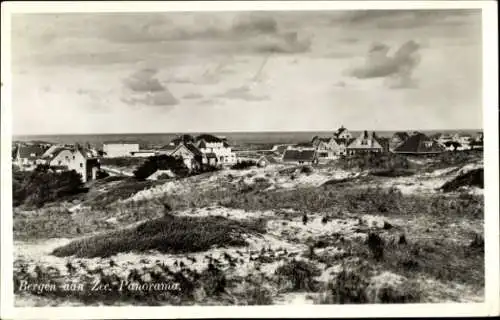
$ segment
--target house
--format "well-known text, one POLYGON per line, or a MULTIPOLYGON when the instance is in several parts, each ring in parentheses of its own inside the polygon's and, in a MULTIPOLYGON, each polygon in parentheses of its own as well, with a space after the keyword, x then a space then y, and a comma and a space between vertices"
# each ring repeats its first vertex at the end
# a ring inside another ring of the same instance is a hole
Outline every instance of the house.
POLYGON ((393 150, 394 153, 403 154, 433 154, 440 153, 445 151, 445 147, 436 141, 428 137, 424 134, 420 133, 415 133, 408 138, 405 142, 393 150))
POLYGON ((408 139, 410 135, 406 132, 395 132, 389 140, 389 150, 393 150, 396 148, 408 139))
POLYGON ((221 165, 230 165, 236 163, 237 159, 236 154, 232 150, 226 140, 209 134, 203 134, 195 137, 195 146, 204 154, 211 154, 207 157, 211 160, 214 154, 217 159, 217 163, 221 165))
POLYGON ((369 134, 368 131, 364 131, 359 137, 351 141, 347 146, 347 154, 352 155, 361 153, 374 152, 383 152, 383 148, 376 137, 375 133, 369 134))
POLYGON ((20 168, 25 169, 31 169, 35 167, 37 163, 37 160, 41 158, 45 151, 43 148, 37 145, 19 145, 13 162, 15 164, 20 168))
POLYGON ((308 150, 301 150, 289 149, 284 151, 283 158, 283 162, 302 164, 316 164, 318 163, 318 159, 316 151, 314 150, 306 149, 308 150))
POLYGON ((74 170, 81 175, 82 179, 84 183, 90 180, 95 180, 100 166, 98 160, 95 158, 89 158, 84 150, 77 148, 71 149, 65 148, 61 148, 58 152, 54 154, 52 158, 48 162, 49 166, 54 167, 60 168, 64 168, 68 170, 74 170))
POLYGON ((332 160, 337 158, 340 156, 345 155, 346 151, 346 139, 340 139, 332 137, 330 138, 322 138, 316 145, 316 149, 318 156, 318 160, 332 160))
POLYGON ((263 155, 265 156, 261 156, 257 161, 257 165, 260 167, 266 167, 266 166, 278 164, 278 161, 274 158, 273 157, 268 155, 263 155))
POLYGON ((170 156, 183 158, 184 163, 189 170, 199 170, 203 164, 208 161, 204 161, 204 154, 195 146, 191 143, 180 143, 173 152, 170 153, 170 156))
POLYGON ((103 151, 105 155, 105 157, 109 158, 118 157, 126 157, 131 156, 132 151, 133 152, 138 152, 139 150, 139 145, 138 143, 116 142, 107 142, 103 143, 103 151))

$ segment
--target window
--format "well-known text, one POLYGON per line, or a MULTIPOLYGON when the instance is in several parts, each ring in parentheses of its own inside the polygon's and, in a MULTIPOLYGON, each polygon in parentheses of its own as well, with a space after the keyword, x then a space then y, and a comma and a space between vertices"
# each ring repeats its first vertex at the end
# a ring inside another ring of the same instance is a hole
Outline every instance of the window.
POLYGON ((73 160, 75 160, 75 156, 73 155, 72 159, 73 157, 73 160))
POLYGON ((60 160, 59 159, 58 164, 61 165, 62 161, 60 160))
POLYGON ((80 163, 80 168, 83 168, 83 163, 80 163))

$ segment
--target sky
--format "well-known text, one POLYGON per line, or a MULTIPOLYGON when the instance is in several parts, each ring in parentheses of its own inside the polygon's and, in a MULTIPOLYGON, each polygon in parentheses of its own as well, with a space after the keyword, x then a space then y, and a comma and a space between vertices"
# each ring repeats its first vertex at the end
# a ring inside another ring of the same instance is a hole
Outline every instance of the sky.
POLYGON ((259 131, 303 131, 333 130, 343 125, 353 130, 429 130, 482 129, 482 71, 481 10, 379 10, 355 11, 261 12, 93 13, 17 14, 12 16, 12 99, 13 131, 15 135, 38 134, 66 134, 259 131))

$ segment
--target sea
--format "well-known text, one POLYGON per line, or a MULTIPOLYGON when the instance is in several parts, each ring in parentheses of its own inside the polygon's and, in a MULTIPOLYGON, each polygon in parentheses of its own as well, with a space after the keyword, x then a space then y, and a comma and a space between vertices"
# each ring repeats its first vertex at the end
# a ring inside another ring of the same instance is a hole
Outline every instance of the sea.
MULTIPOLYGON (((101 148, 103 143, 108 142, 128 142, 139 143, 142 148, 149 148, 160 147, 167 144, 175 137, 182 134, 188 134, 195 136, 202 133, 196 132, 180 133, 131 133, 109 134, 72 134, 30 135, 13 135, 13 141, 26 142, 31 141, 52 143, 53 144, 74 144, 89 145, 95 148, 101 148)), ((310 142, 314 136, 327 137, 332 136, 334 131, 289 131, 283 132, 274 131, 272 132, 202 132, 225 138, 233 146, 291 144, 295 143, 310 142)), ((419 131, 427 135, 432 135, 438 133, 453 134, 457 133, 464 134, 469 134, 473 136, 482 131, 482 129, 477 129, 471 130, 467 129, 465 130, 445 130, 419 131)), ((376 131, 376 134, 381 137, 390 137, 397 131, 376 131)), ((363 131, 351 131, 353 137, 360 135, 363 131)))

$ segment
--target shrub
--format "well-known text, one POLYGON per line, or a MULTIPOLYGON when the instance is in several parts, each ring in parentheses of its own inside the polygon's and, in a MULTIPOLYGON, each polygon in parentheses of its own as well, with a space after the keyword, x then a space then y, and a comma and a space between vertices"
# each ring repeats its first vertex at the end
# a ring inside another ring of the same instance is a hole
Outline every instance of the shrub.
POLYGON ((314 264, 303 260, 293 260, 283 265, 282 265, 276 269, 275 274, 279 276, 281 280, 287 281, 291 283, 291 289, 294 291, 300 290, 317 291, 317 284, 314 277, 318 276, 322 273, 314 264))
POLYGON ((383 258, 384 248, 384 243, 383 239, 380 238, 380 236, 374 233, 370 233, 367 239, 367 244, 369 248, 372 253, 375 260, 380 260, 383 258))
POLYGON ((55 249, 52 254, 59 257, 75 255, 81 257, 106 257, 123 252, 156 250, 167 253, 181 253, 205 251, 214 246, 243 246, 247 244, 243 236, 250 233, 264 233, 265 225, 262 220, 241 222, 227 219, 222 217, 178 217, 167 213, 165 216, 145 222, 135 227, 97 235, 74 241, 64 246, 55 249))
POLYGON ((74 170, 70 171, 56 172, 51 171, 47 166, 38 166, 33 172, 13 172, 13 202, 15 206, 23 204, 30 206, 42 207, 46 203, 54 201, 58 199, 74 195, 86 191, 80 175, 74 170))
POLYGON ((481 167, 481 169, 477 169, 469 171, 463 174, 450 181, 446 182, 441 188, 444 192, 449 192, 454 191, 462 187, 475 186, 480 188, 484 188, 484 171, 481 167))
POLYGON ((239 161, 235 164, 231 166, 231 169, 237 170, 241 170, 250 168, 256 165, 256 162, 251 160, 242 160, 244 161, 239 161))
POLYGON ((366 290, 369 283, 365 277, 360 276, 357 272, 342 270, 336 277, 334 281, 328 285, 328 290, 327 294, 319 303, 344 304, 361 304, 369 302, 366 290))
POLYGON ((165 170, 170 169, 176 176, 183 177, 187 176, 189 174, 189 170, 184 163, 181 157, 174 157, 166 155, 159 155, 150 157, 141 165, 134 171, 134 176, 138 179, 143 180, 145 179, 158 170, 165 170))
POLYGON ((207 295, 212 296, 220 295, 225 292, 227 284, 226 278, 223 272, 209 263, 209 267, 201 273, 200 278, 200 284, 204 289, 207 295))
POLYGON ((390 153, 368 153, 364 154, 358 154, 350 157, 346 157, 340 158, 337 162, 343 169, 348 170, 352 169, 367 170, 373 169, 386 170, 393 170, 408 169, 410 168, 410 164, 406 156, 390 153))
POLYGON ((313 172, 313 169, 309 166, 302 166, 300 169, 300 173, 309 174, 313 172))

